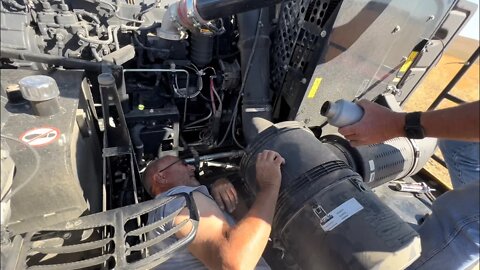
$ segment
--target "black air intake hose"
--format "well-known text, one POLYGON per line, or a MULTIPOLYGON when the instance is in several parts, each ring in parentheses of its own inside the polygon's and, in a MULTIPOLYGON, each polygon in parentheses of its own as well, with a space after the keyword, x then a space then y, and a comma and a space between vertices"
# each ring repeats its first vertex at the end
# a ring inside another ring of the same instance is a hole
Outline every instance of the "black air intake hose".
POLYGON ((335 135, 328 135, 321 138, 322 142, 324 142, 330 150, 336 154, 338 158, 346 162, 360 174, 369 187, 376 187, 390 181, 399 179, 413 175, 421 169, 432 155, 436 147, 437 139, 433 138, 427 138, 420 140, 415 140, 402 137, 392 139, 382 143, 363 146, 353 147, 344 139, 335 135))
MULTIPOLYGON (((269 127, 262 131, 249 146, 241 163, 241 171, 253 193, 256 191, 255 171, 256 155, 266 149, 277 151, 287 160, 282 167, 282 181, 272 228, 272 237, 276 246, 283 249, 302 269, 316 269, 320 266, 324 269, 403 269, 420 255, 420 240, 416 232, 377 197, 364 183, 361 176, 352 170, 347 163, 339 159, 335 153, 331 151, 327 144, 322 143, 301 122, 282 122, 269 127)), ((265 128, 265 121, 261 121, 261 126, 265 128)))
MULTIPOLYGON (((328 135, 320 138, 340 159, 345 161, 357 171, 362 176, 369 187, 373 188, 387 182, 413 175, 419 171, 433 154, 437 144, 437 139, 433 138, 427 138, 420 140, 409 139, 404 137, 395 138, 382 143, 357 147, 350 146, 349 142, 341 137, 334 135, 328 135)), ((378 97, 376 102, 395 111, 399 112, 403 111, 394 95, 390 94, 386 94, 378 97)))
POLYGON ((253 139, 258 133, 253 123, 253 118, 258 117, 271 120, 271 108, 269 94, 269 86, 270 66, 269 62, 270 48, 271 41, 269 36, 270 32, 270 26, 269 7, 264 9, 251 11, 243 13, 237 15, 240 38, 238 46, 241 54, 241 65, 242 77, 244 81, 243 90, 244 91, 242 109, 242 114, 243 132, 246 139, 247 143, 251 143, 253 139), (248 73, 246 79, 244 78, 246 73, 248 73))
POLYGON ((200 68, 202 68, 209 64, 212 60, 213 56, 213 51, 214 39, 212 35, 207 35, 195 32, 191 33, 191 49, 190 54, 192 62, 200 68))

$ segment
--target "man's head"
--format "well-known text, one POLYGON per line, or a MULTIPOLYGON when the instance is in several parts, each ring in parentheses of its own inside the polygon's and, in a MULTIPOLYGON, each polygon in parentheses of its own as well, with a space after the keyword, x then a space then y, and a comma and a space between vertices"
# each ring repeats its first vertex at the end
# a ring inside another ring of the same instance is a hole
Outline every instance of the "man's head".
POLYGON ((187 164, 182 160, 177 157, 171 156, 166 156, 149 163, 145 171, 142 180, 144 186, 148 193, 153 197, 170 189, 177 186, 197 186, 200 184, 195 177, 194 170, 196 169, 192 166, 187 164))

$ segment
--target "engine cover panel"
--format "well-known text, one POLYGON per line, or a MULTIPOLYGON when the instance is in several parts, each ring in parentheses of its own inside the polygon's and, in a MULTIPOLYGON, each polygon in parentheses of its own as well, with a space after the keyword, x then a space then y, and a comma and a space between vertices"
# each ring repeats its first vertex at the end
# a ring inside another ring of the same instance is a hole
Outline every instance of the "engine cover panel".
MULTIPOLYGON (((8 227, 11 232, 18 233, 34 230, 63 221, 78 217, 87 210, 99 211, 99 201, 101 189, 101 182, 97 168, 101 165, 92 143, 93 136, 82 136, 77 125, 77 116, 82 91, 80 87, 83 79, 83 71, 58 71, 47 74, 56 80, 60 91, 58 99, 61 108, 59 112, 49 117, 40 117, 35 115, 28 101, 16 103, 8 102, 4 108, 10 113, 2 130, 2 138, 8 145, 16 165, 16 171, 13 182, 13 191, 17 192, 11 197, 11 205, 12 215, 8 227), (25 181, 29 181, 21 190, 15 191, 25 181)), ((16 85, 23 77, 31 75, 47 75, 46 72, 40 72, 21 70, 1 70, 1 84, 2 90, 16 85)))

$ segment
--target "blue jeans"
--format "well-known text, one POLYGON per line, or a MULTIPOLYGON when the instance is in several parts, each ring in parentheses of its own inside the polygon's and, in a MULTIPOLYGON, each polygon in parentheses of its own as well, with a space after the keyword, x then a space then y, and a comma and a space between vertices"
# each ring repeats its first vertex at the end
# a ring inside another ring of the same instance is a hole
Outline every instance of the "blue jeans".
POLYGON ((474 142, 467 142, 447 140, 439 140, 439 146, 446 162, 454 189, 455 189, 472 182, 478 182, 480 179, 480 143, 474 142))
POLYGON ((422 255, 407 269, 468 269, 479 262, 480 235, 479 230, 480 224, 479 220, 480 190, 480 172, 479 143, 452 141, 442 140, 439 144, 448 167, 454 189, 444 194, 437 199, 432 206, 432 214, 426 218, 419 230, 422 244, 422 255))

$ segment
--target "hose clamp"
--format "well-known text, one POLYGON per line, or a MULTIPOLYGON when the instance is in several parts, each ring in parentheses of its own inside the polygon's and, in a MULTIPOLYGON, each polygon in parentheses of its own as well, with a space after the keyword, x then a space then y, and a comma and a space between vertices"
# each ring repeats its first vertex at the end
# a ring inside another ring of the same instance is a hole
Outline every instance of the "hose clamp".
POLYGON ((421 155, 421 151, 419 147, 414 139, 409 139, 407 138, 411 145, 414 153, 414 158, 413 163, 411 168, 403 177, 411 175, 416 169, 419 163, 419 160, 421 155))
POLYGON ((180 0, 178 8, 178 16, 179 14, 181 24, 192 31, 196 31, 202 34, 207 35, 215 35, 224 34, 225 30, 222 19, 218 19, 220 26, 218 27, 214 21, 207 21, 202 18, 198 12, 196 8, 196 0, 180 0))

